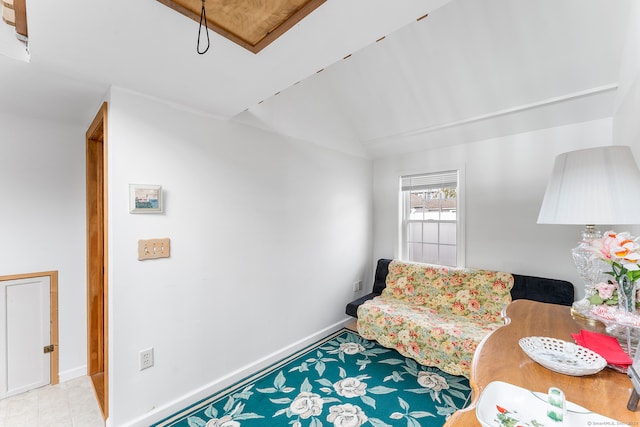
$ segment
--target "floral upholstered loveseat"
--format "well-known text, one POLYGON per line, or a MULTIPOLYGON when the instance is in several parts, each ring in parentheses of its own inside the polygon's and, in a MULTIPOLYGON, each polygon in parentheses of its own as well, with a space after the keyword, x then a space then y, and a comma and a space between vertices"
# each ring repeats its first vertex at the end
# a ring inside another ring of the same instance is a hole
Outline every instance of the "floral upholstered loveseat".
POLYGON ((389 265, 385 288, 381 295, 365 302, 358 307, 358 331, 364 338, 377 340, 383 346, 392 348, 424 365, 435 366, 450 374, 469 377, 471 363, 475 349, 483 338, 503 324, 502 311, 511 301, 511 289, 515 280, 510 273, 479 270, 450 269, 431 265, 410 263, 394 260, 389 265))

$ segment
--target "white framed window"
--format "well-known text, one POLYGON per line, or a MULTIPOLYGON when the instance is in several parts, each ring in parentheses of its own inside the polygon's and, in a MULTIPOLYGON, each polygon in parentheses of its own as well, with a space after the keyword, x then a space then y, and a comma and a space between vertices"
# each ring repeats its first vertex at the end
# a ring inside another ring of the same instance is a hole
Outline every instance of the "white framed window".
POLYGON ((464 267, 464 253, 461 220, 460 174, 458 170, 450 170, 439 172, 400 176, 401 229, 400 250, 400 256, 402 260, 458 267, 464 267))

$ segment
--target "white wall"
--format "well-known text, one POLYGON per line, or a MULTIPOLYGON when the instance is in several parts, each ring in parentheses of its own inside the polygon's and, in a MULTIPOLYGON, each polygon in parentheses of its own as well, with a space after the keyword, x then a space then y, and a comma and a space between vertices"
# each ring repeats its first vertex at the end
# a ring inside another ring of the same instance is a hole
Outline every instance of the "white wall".
POLYGON ((59 355, 60 381, 86 374, 86 250, 85 190, 85 144, 84 129, 43 120, 0 114, 0 128, 2 132, 0 143, 0 275, 8 275, 56 270, 59 272, 59 355))
POLYGON ((370 285, 373 265, 371 259, 371 161, 288 139, 256 129, 195 114, 114 87, 109 104, 108 176, 109 194, 110 355, 110 424, 146 423, 167 408, 186 403, 181 398, 192 398, 205 389, 218 387, 228 375, 286 347, 346 320, 345 304, 359 295, 352 292, 352 283, 359 279, 370 285), (165 197, 165 214, 129 214, 129 183, 162 184, 165 197), (137 240, 158 237, 171 238, 171 258, 138 262, 137 240), (155 347, 155 367, 144 371, 138 371, 138 352, 147 347, 155 347))
POLYGON ((398 177, 407 173, 438 171, 464 167, 466 179, 465 188, 466 267, 483 268, 568 280, 575 285, 578 297, 583 296, 583 285, 576 274, 569 251, 579 241, 581 226, 541 225, 536 224, 539 209, 556 154, 576 149, 612 144, 612 118, 598 120, 475 142, 461 145, 375 160, 374 165, 374 258, 396 256, 398 228, 398 177))
MULTIPOLYGON (((637 163, 640 161, 640 120, 637 119, 640 115, 640 2, 632 2, 629 17, 626 40, 621 69, 619 88, 614 119, 614 143, 621 145, 630 145, 637 163)), ((635 227, 634 236, 640 234, 640 225, 635 227)))

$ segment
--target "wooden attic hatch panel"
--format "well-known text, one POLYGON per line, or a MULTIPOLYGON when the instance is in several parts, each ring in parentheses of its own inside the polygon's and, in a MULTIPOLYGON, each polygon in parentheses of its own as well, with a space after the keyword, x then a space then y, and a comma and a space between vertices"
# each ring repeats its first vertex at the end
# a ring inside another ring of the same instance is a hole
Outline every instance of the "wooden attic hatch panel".
POLYGON ((1 0, 2 12, 2 18, 5 23, 11 26, 15 27, 15 32, 24 38, 28 37, 26 14, 26 0, 1 0))
MULTIPOLYGON (((279 37, 327 0, 205 0, 205 6, 208 28, 256 54, 279 37)), ((199 23, 202 6, 202 0, 157 0, 161 3, 175 10, 199 23)))

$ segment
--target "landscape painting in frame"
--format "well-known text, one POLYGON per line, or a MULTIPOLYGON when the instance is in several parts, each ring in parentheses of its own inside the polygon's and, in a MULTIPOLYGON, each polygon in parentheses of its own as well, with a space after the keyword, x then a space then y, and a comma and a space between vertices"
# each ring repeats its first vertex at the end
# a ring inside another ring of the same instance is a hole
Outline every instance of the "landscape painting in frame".
POLYGON ((130 194, 130 213, 163 213, 162 188, 160 185, 151 185, 129 184, 130 194))

